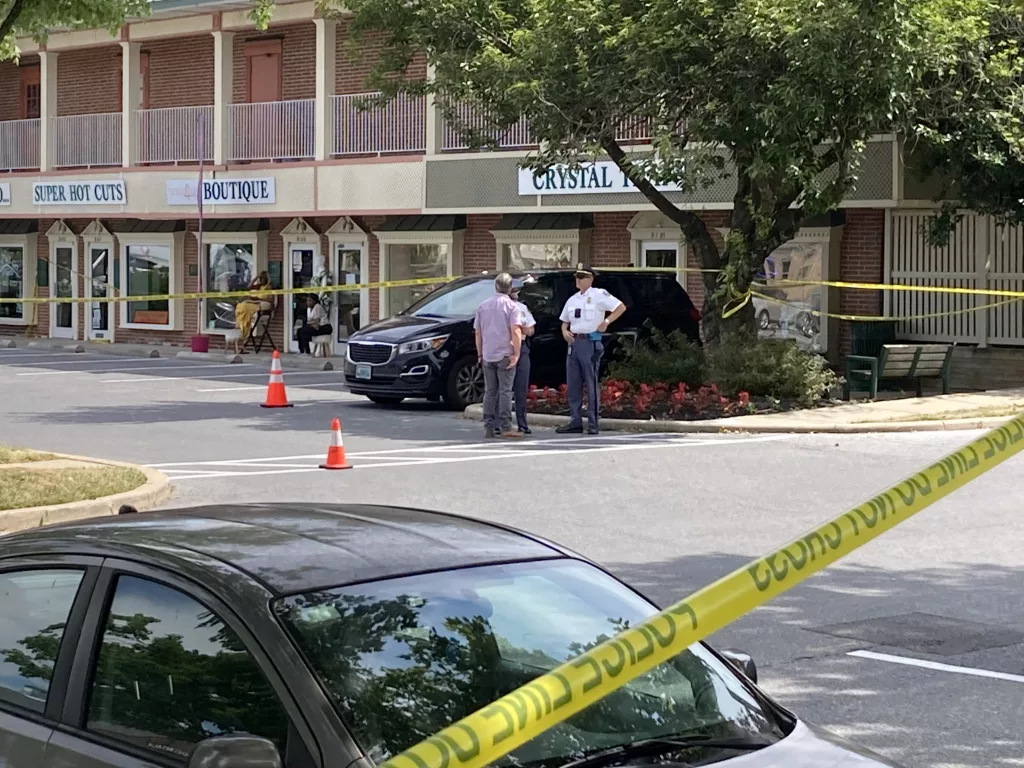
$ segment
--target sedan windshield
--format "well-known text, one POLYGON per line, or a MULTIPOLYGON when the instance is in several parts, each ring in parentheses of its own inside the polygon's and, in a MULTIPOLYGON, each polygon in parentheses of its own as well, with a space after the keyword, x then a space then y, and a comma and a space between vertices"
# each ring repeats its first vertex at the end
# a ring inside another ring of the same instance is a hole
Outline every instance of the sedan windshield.
POLYGON ((493 279, 483 279, 466 282, 451 284, 429 293, 407 309, 403 314, 417 316, 456 317, 469 317, 474 315, 478 306, 495 292, 493 279))
MULTIPOLYGON (((365 752, 378 764, 656 612, 653 606, 597 568, 575 560, 550 560, 473 568, 374 582, 284 598, 275 605, 278 613, 365 752)), ((749 737, 770 744, 784 735, 775 719, 727 667, 699 643, 513 751, 497 764, 555 766, 594 752, 641 740, 682 733, 706 735, 709 740, 749 737)), ((718 750, 702 759, 709 761, 735 756, 718 750)))

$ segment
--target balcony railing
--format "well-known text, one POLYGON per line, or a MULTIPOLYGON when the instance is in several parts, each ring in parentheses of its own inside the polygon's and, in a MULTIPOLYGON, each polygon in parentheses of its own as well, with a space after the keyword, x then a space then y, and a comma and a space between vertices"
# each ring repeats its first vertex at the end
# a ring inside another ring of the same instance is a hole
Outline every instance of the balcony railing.
MULTIPOLYGON (((524 117, 497 136, 498 146, 502 149, 521 149, 536 146, 529 123, 524 117)), ((459 104, 454 107, 460 126, 484 133, 491 124, 487 117, 487 113, 465 104, 459 104)), ((469 145, 460 134, 456 127, 444 120, 441 149, 445 151, 457 151, 469 149, 469 145)))
POLYGON ((332 153, 336 156, 391 154, 395 153, 422 152, 426 150, 426 106, 424 98, 401 94, 382 106, 367 107, 365 102, 379 94, 365 93, 333 96, 332 101, 334 128, 334 137, 332 153))
POLYGON ((0 122, 0 171, 8 171, 39 168, 40 163, 40 119, 26 119, 0 122))
POLYGON ((230 161, 270 161, 312 159, 315 153, 315 108, 313 99, 287 101, 233 104, 229 106, 230 161))
POLYGON ((138 148, 138 163, 143 164, 171 164, 179 162, 196 162, 200 160, 212 160, 214 143, 214 111, 212 106, 188 106, 182 107, 141 110, 135 113, 134 119, 138 148))
POLYGON ((71 116, 61 116, 53 118, 54 137, 53 141, 54 161, 53 165, 58 168, 71 167, 115 166, 122 165, 122 112, 71 116))

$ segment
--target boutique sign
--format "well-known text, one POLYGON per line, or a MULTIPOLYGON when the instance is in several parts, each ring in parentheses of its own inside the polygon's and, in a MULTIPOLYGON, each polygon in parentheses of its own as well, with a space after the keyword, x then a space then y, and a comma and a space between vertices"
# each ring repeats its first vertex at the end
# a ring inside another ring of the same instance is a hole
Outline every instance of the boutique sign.
MULTIPOLYGON (((203 188, 202 199, 204 204, 225 205, 255 205, 274 204, 276 200, 275 178, 212 179, 204 179, 202 183, 203 188)), ((197 191, 199 186, 197 181, 177 179, 166 181, 166 197, 168 206, 198 204, 197 191)))
MULTIPOLYGON (((520 168, 518 179, 519 195, 524 196, 551 195, 573 195, 607 193, 638 193, 637 189, 613 161, 601 161, 584 164, 575 170, 565 166, 557 166, 539 173, 531 169, 520 168)), ((671 192, 680 191, 680 187, 675 184, 660 184, 655 186, 662 192, 671 192)))
POLYGON ((124 205, 127 201, 125 185, 122 180, 110 181, 46 182, 33 183, 32 198, 33 205, 39 206, 98 205, 124 205))

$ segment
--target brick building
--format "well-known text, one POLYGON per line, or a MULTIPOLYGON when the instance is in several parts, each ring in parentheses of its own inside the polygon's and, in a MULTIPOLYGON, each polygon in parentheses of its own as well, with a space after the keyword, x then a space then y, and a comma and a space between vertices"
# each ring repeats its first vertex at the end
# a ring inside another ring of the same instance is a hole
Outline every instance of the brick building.
MULTIPOLYGON (((358 107, 373 49, 355 64, 347 56, 347 23, 317 17, 313 2, 279 3, 269 31, 256 32, 243 5, 153 0, 153 17, 128 23, 114 38, 104 31, 55 32, 43 48, 24 40, 20 63, 0 63, 0 296, 85 297, 237 289, 264 268, 279 287, 304 286, 321 258, 337 282, 448 276, 507 267, 530 268, 586 260, 597 266, 695 266, 678 229, 617 177, 615 167, 600 163, 587 180, 556 174, 537 180, 517 166, 533 145, 528 125, 515 126, 495 152, 468 152, 428 100, 407 98, 366 112, 358 107), (200 240, 196 194, 200 156, 207 170, 204 232, 200 240)), ((835 214, 810 223, 765 263, 766 278, 979 285, 1019 288, 1024 259, 1021 234, 998 229, 980 216, 966 218, 949 248, 931 249, 916 226, 932 205, 930 192, 907 173, 898 141, 882 134, 868 143, 858 184, 835 214)), ((0 304, 0 334, 186 344, 193 333, 222 334, 231 323, 232 301, 141 301, 124 304, 0 304)), ((790 335, 836 359, 849 342, 847 325, 834 320, 809 326, 807 309, 849 314, 918 313, 963 309, 963 297, 883 299, 879 292, 820 290, 777 293, 794 306, 757 305, 765 335, 790 335)), ((1021 344, 1024 335, 1016 305, 903 324, 908 338, 955 340, 978 347, 1021 344)), ((349 323, 333 318, 340 338, 358 326, 400 310, 426 288, 363 290, 337 311, 351 312, 349 323)), ((725 180, 695 194, 667 193, 677 204, 700 212, 719 237, 725 234, 735 181, 725 180)), ((287 299, 275 317, 275 338, 291 339, 295 314, 287 299)), ((703 287, 693 272, 679 277, 699 304, 703 287)), ((622 136, 626 144, 644 144, 642 125, 622 136)))

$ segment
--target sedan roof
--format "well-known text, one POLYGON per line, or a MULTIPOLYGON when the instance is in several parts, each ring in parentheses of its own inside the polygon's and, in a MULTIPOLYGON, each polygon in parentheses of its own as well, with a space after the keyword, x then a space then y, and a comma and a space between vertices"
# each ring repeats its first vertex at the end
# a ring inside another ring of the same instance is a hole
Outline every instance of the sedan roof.
POLYGON ((105 542, 112 546, 111 556, 123 556, 125 549, 136 549, 142 557, 156 544, 162 551, 199 552, 252 576, 278 595, 361 581, 368 581, 415 573, 500 562, 557 557, 570 554, 547 542, 499 525, 443 513, 388 506, 345 504, 235 504, 204 506, 98 518, 42 528, 8 537, 7 544, 35 542, 40 552, 101 551, 105 542))

